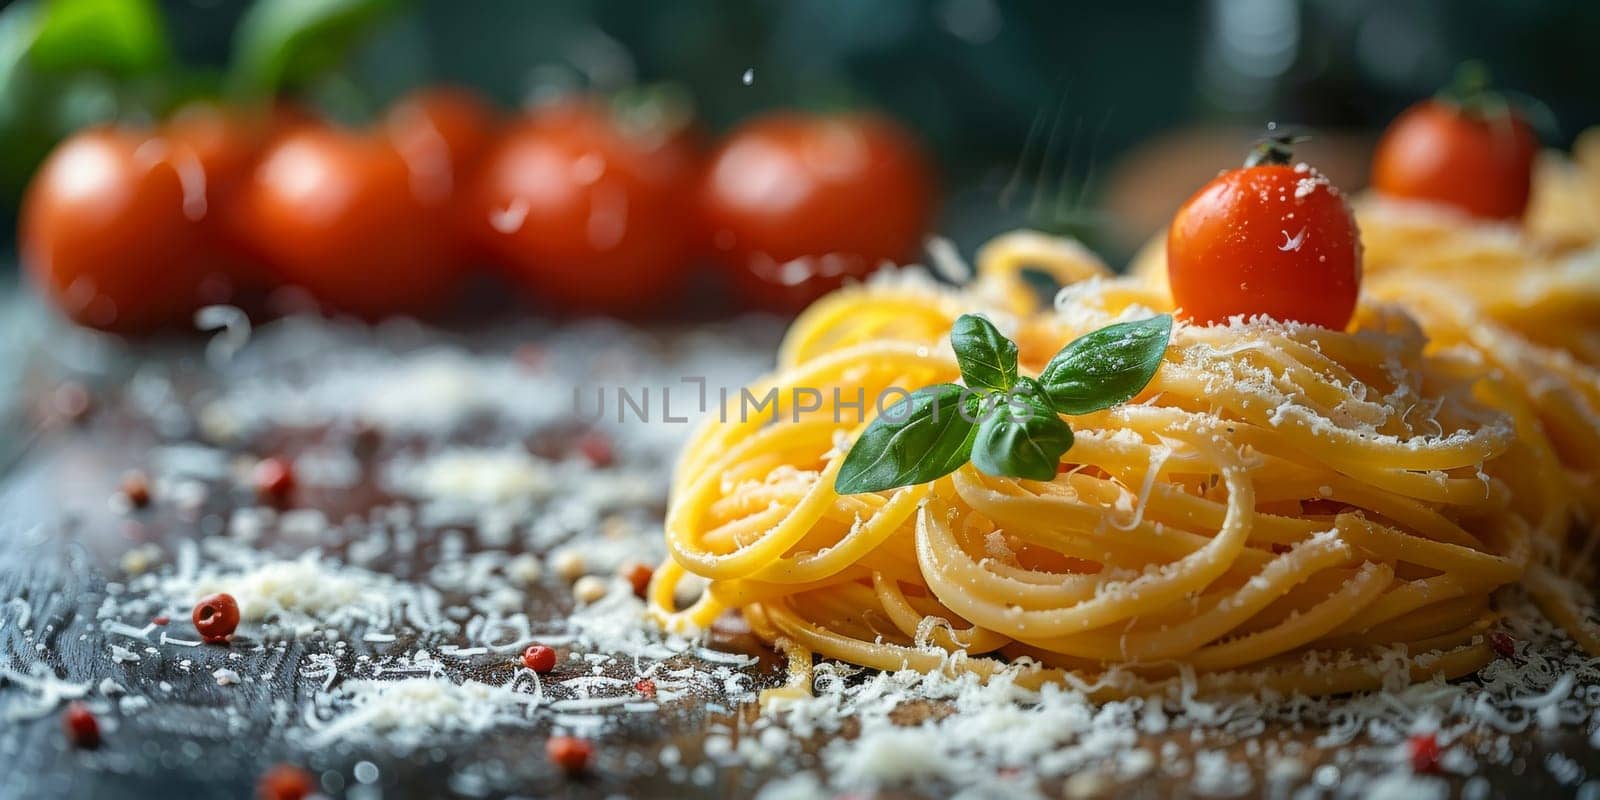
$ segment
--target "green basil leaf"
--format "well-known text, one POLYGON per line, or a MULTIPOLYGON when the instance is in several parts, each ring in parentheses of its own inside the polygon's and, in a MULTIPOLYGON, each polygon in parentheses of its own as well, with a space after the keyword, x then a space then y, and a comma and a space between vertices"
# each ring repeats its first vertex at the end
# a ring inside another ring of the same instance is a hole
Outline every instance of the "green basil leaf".
POLYGON ((849 451, 835 481, 835 490, 842 495, 881 491, 929 482, 952 472, 968 461, 983 399, 971 389, 953 384, 941 384, 920 389, 885 410, 868 426, 849 451))
POLYGON ((56 72, 95 70, 121 76, 147 73, 162 68, 170 62, 171 52, 162 15, 154 0, 48 0, 38 10, 37 25, 28 55, 30 64, 41 71, 56 72))
POLYGON ((1127 401, 1144 389, 1161 365, 1171 334, 1173 321, 1170 315, 1164 314, 1146 320, 1115 324, 1087 334, 1069 343, 1048 363, 1038 379, 1047 397, 1056 410, 1064 414, 1087 414, 1127 401))
POLYGON ((977 315, 964 314, 955 321, 950 334, 951 341, 963 379, 970 388, 1008 391, 1015 384, 1018 374, 1018 349, 1016 344, 1001 334, 989 320, 977 315))
POLYGON ((43 83, 26 62, 37 28, 37 7, 30 2, 18 2, 0 11, 0 142, 7 143, 0 151, 0 209, 15 209, 27 178, 57 138, 41 109, 46 105, 40 90, 43 83))
POLYGON ((1020 478, 1045 481, 1056 477, 1061 458, 1073 445, 1073 432, 1051 406, 1037 383, 1030 378, 1021 378, 1016 386, 979 424, 972 448, 971 460, 980 471, 994 476, 1020 478))
POLYGON ((374 24, 400 5, 399 0, 258 0, 240 22, 234 45, 233 80, 240 89, 268 94, 284 87, 302 83, 340 64, 363 35, 370 32, 374 24))

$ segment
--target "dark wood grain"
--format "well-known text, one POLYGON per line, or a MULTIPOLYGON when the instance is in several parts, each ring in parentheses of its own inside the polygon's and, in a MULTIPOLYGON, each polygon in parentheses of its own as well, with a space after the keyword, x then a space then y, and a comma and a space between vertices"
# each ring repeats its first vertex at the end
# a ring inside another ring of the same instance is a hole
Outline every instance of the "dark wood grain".
MULTIPOLYGON (((408 637, 376 645, 351 636, 342 652, 320 637, 262 642, 238 641, 231 647, 146 646, 92 628, 109 580, 122 579, 119 559, 134 546, 153 543, 170 555, 181 538, 196 539, 248 498, 229 485, 212 485, 203 508, 181 511, 166 503, 130 516, 114 513, 108 503, 126 469, 146 468, 150 447, 196 436, 192 426, 177 437, 157 435, 150 421, 128 411, 124 372, 89 376, 94 409, 84 416, 57 414, 51 398, 65 380, 47 364, 32 376, 24 409, 32 440, 0 482, 0 599, 20 598, 31 610, 27 626, 18 624, 16 607, 0 609, 0 662, 23 674, 41 666, 63 681, 93 686, 107 677, 152 702, 136 714, 103 711, 104 745, 91 751, 73 748, 61 732, 59 710, 0 725, 0 760, 14 767, 0 785, 0 797, 246 797, 263 771, 280 761, 304 766, 319 775, 324 791, 339 796, 427 797, 519 794, 603 797, 620 794, 639 797, 722 796, 739 793, 740 774, 721 770, 708 785, 694 782, 688 769, 666 770, 655 759, 662 745, 676 742, 693 764, 699 734, 712 719, 737 713, 720 697, 694 697, 671 702, 657 715, 617 715, 588 777, 569 781, 550 765, 542 752, 549 725, 510 729, 474 739, 444 736, 434 745, 401 754, 359 747, 310 752, 295 747, 284 735, 294 722, 283 718, 273 701, 287 701, 294 714, 321 687, 296 669, 309 653, 337 653, 342 674, 354 674, 357 657, 404 651, 420 643, 408 637), (223 666, 267 680, 218 687, 210 672, 223 666), (111 640, 131 647, 143 657, 137 663, 117 664, 107 654, 111 640), (380 776, 371 788, 357 782, 355 765, 371 761, 380 776)), ((317 508, 336 521, 396 501, 370 479, 377 462, 412 445, 406 437, 391 437, 371 452, 361 485, 336 491, 310 489, 298 492, 297 505, 317 508)), ((208 386, 197 342, 170 344, 145 359, 171 369, 175 384, 199 392, 208 386)), ((241 452, 293 452, 348 432, 314 430, 270 431, 232 446, 241 452)), ((533 619, 559 620, 571 609, 571 596, 547 584, 531 588, 527 610, 533 619)), ((404 579, 424 575, 438 554, 427 542, 407 558, 392 554, 372 567, 404 579)), ((778 660, 749 636, 729 635, 717 643, 721 648, 763 654, 755 675, 769 684, 777 679, 778 660)), ((500 663, 448 664, 451 676, 503 684, 515 667, 504 658, 500 663)), ((33 692, 0 678, 0 715, 33 702, 33 692)), ((558 425, 528 434, 530 450, 559 448, 572 428, 558 425)), ((497 438, 494 432, 467 428, 456 438, 470 442, 497 438)), ((194 638, 182 619, 170 625, 175 638, 194 638)), ((564 662, 550 678, 558 681, 577 668, 564 662)), ((470 644, 432 636, 421 645, 470 644)), ((478 544, 470 527, 464 530, 470 549, 478 544)), ((449 604, 466 599, 446 592, 449 604)))

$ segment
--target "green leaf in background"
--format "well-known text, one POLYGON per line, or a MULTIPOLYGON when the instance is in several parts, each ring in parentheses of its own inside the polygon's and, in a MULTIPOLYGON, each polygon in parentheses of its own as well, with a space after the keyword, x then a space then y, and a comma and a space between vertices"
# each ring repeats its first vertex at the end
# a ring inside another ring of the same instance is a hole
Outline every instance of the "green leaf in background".
POLYGON ((344 61, 350 51, 373 26, 401 4, 398 0, 258 0, 241 20, 235 37, 232 79, 236 88, 254 94, 270 94, 280 89, 300 84, 323 73, 344 61))
POLYGON ((178 73, 174 66, 163 19, 153 0, 45 0, 17 2, 0 11, 0 144, 0 209, 15 206, 30 175, 55 143, 78 128, 123 116, 151 116, 168 105, 178 73))
POLYGON ((64 72, 91 69, 118 76, 138 75, 163 69, 171 63, 172 54, 162 15, 154 0, 47 0, 37 11, 37 26, 28 56, 30 65, 43 72, 64 72))
POLYGON ((1173 321, 1170 315, 1164 314, 1146 320, 1115 324, 1089 333, 1068 344, 1048 363, 1038 379, 1046 396, 1055 409, 1064 414, 1087 414, 1127 401, 1139 393, 1151 380, 1162 362, 1171 334, 1173 321))
POLYGON ((36 5, 28 2, 20 2, 0 12, 0 120, 8 119, 12 115, 21 116, 29 69, 26 60, 38 29, 37 23, 38 13, 36 5))
POLYGON ((963 380, 972 388, 1006 392, 1015 384, 1018 374, 1018 346, 999 332, 991 322, 980 316, 965 314, 956 320, 950 333, 951 343, 957 358, 963 380))
POLYGON ((26 178, 56 138, 45 120, 35 112, 35 93, 26 58, 36 27, 37 6, 26 2, 13 5, 0 12, 0 141, 6 144, 0 148, 0 208, 14 205, 26 178))
POLYGON ((1056 476, 1061 456, 1071 448, 1074 440, 1072 432, 1046 398, 1037 382, 1028 378, 1021 378, 1014 389, 978 426, 971 454, 972 463, 982 472, 999 477, 1009 477, 1046 481, 1056 476))
MULTIPOLYGON (((6 87, 13 78, 24 66, 24 62, 35 38, 38 28, 37 22, 38 14, 37 6, 30 2, 20 2, 5 9, 0 15, 0 87, 6 87)), ((0 105, 11 101, 8 93, 0 92, 0 105)))
POLYGON ((688 89, 679 84, 659 82, 626 87, 611 94, 611 109, 614 120, 627 131, 638 136, 666 138, 695 124, 695 99, 688 89))
POLYGON ((968 461, 982 398, 966 387, 953 384, 940 384, 920 389, 885 410, 868 426, 849 451, 835 480, 835 490, 842 495, 880 491, 929 482, 952 472, 968 461))

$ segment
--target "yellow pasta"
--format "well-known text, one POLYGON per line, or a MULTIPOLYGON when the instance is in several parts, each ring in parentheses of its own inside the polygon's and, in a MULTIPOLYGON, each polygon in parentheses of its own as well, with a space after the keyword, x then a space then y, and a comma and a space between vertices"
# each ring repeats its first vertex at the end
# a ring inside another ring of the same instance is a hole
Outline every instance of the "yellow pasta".
POLYGON ((1559 153, 1546 153, 1536 162, 1533 189, 1525 225, 1533 237, 1559 248, 1579 248, 1600 243, 1600 127, 1583 132, 1576 140, 1570 157, 1559 153))
POLYGON ((1553 465, 1550 449, 1519 437, 1524 419, 1496 404, 1505 387, 1463 358, 1431 354, 1416 321, 1390 304, 1366 304, 1349 333, 1263 321, 1216 327, 1179 326, 1153 382, 1129 404, 1069 419, 1077 438, 1057 479, 1043 482, 991 477, 968 466, 929 484, 874 494, 838 496, 832 485, 849 444, 876 410, 858 416, 849 399, 955 380, 959 373, 945 338, 960 313, 982 311, 1018 342, 1023 372, 1034 373, 1069 340, 1114 321, 1146 317, 1171 307, 1164 293, 1135 278, 1115 278, 1078 246, 1024 232, 1001 238, 980 252, 978 282, 965 291, 904 284, 845 289, 821 301, 798 320, 783 344, 777 372, 750 387, 758 395, 776 387, 777 411, 746 419, 733 409, 699 429, 679 463, 666 525, 670 557, 650 589, 652 612, 671 630, 702 629, 728 610, 742 613, 757 633, 790 653, 796 691, 805 685, 813 654, 883 669, 970 670, 985 676, 1027 658, 1029 681, 1071 681, 1105 697, 1144 691, 1186 673, 1208 688, 1264 687, 1310 693, 1344 692, 1383 684, 1380 661, 1404 647, 1416 676, 1470 674, 1493 656, 1482 638, 1493 622, 1492 592, 1523 580, 1538 553, 1560 549, 1575 500, 1572 487, 1540 484, 1553 465), (1022 264, 1071 283, 1052 308, 1039 308, 1015 279, 1022 264), (709 580, 695 602, 680 609, 673 598, 688 572, 709 580), (821 408, 791 400, 795 388, 819 389, 821 408))
POLYGON ((1572 158, 1548 153, 1538 163, 1528 216, 1522 225, 1484 223, 1441 210, 1369 199, 1357 209, 1366 245, 1367 295, 1403 304, 1419 320, 1430 340, 1430 350, 1469 359, 1495 382, 1491 403, 1510 416, 1530 455, 1513 495, 1525 509, 1540 509, 1533 520, 1547 549, 1526 582, 1541 606, 1591 652, 1600 653, 1600 636, 1565 586, 1572 579, 1591 584, 1600 516, 1600 129, 1580 136, 1572 158))
POLYGON ((649 590, 652 613, 669 630, 693 631, 732 611, 790 656, 790 683, 773 696, 806 691, 815 655, 878 668, 992 674, 1021 668, 1020 683, 1065 682, 1104 698, 1151 691, 1180 677, 1204 691, 1347 692, 1380 687, 1402 662, 1408 678, 1468 675, 1494 657, 1488 645, 1497 590, 1519 584, 1590 653, 1600 656, 1600 636, 1573 587, 1588 581, 1600 530, 1600 138, 1590 133, 1573 159, 1545 157, 1526 225, 1481 224, 1441 210, 1365 199, 1358 207, 1366 269, 1362 306, 1347 332, 1259 320, 1212 327, 1178 326, 1154 380, 1128 404, 1068 419, 1077 437, 1054 481, 995 478, 968 465, 927 485, 842 497, 833 488, 844 454, 878 409, 857 400, 959 379, 948 331, 961 313, 983 313, 1019 344, 1022 372, 1034 375, 1066 342, 1104 325, 1169 311, 1163 234, 1139 254, 1126 277, 1117 277, 1080 245, 1030 232, 1007 234, 979 251, 977 281, 962 290, 900 280, 842 290, 820 301, 797 320, 781 348, 777 370, 749 390, 774 393, 776 407, 752 418, 731 408, 698 430, 678 465, 666 526, 670 557, 649 590), (1051 305, 1042 307, 1021 277, 1031 268, 1066 286, 1051 305), (706 579, 696 601, 681 608, 675 600, 689 573, 706 579), (795 389, 816 390, 821 404, 799 402, 795 389))

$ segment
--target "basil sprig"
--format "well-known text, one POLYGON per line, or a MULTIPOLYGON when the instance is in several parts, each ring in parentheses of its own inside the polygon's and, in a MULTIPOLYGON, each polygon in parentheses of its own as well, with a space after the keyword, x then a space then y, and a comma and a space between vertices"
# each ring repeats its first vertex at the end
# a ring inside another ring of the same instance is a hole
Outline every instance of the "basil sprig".
POLYGON ((1091 413, 1128 400, 1136 395, 1150 382, 1161 362, 1171 336, 1172 320, 1170 315, 1163 315, 1141 321, 1111 325, 1084 335, 1066 345, 1046 366, 1040 375, 1039 381, 1054 408, 1062 414, 1077 415, 1091 413))
POLYGON ((1060 458, 1073 445, 1073 433, 1032 378, 1022 378, 1004 402, 997 404, 978 426, 970 460, 986 474, 1048 481, 1056 475, 1060 458))
POLYGON ((982 472, 996 476, 1048 481, 1055 476, 1062 456, 1073 446, 1073 433, 1061 416, 1085 414, 1128 401, 1147 386, 1161 364, 1173 329, 1170 315, 1108 326, 1073 340, 1051 359, 1038 379, 1018 375, 1018 347, 981 316, 963 315, 952 326, 951 341, 965 385, 940 384, 920 389, 882 411, 851 447, 834 482, 839 494, 874 492, 929 482, 950 473, 970 461, 982 472))
POLYGON ((1018 376, 1018 346, 1002 334, 985 318, 969 314, 958 317, 950 332, 952 346, 957 358, 962 378, 969 388, 1006 392, 1016 383, 1018 376))

